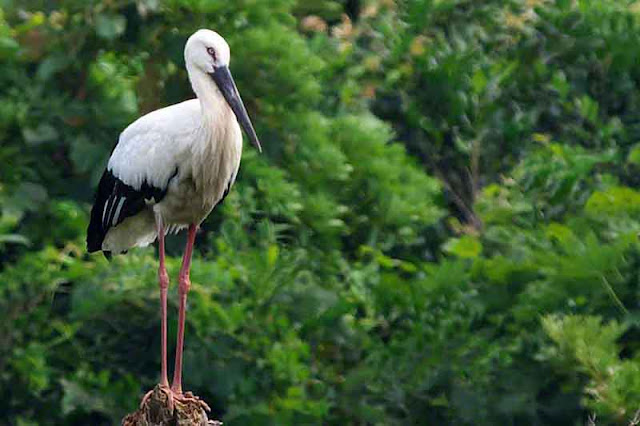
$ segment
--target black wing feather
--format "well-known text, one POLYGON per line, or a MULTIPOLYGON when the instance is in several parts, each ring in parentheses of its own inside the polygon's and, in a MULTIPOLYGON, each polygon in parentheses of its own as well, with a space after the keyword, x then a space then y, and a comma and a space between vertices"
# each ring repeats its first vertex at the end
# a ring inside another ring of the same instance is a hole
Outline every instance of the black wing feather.
MULTIPOLYGON (((146 200, 152 200, 156 203, 160 202, 166 194, 169 183, 177 174, 177 168, 165 188, 159 188, 144 182, 139 190, 132 187, 113 175, 110 170, 105 170, 98 186, 94 204, 92 208, 90 221, 87 232, 87 248, 90 253, 101 250, 103 241, 109 229, 118 225, 125 219, 141 212, 146 206, 146 200)), ((105 252, 105 256, 109 257, 110 253, 105 252)))

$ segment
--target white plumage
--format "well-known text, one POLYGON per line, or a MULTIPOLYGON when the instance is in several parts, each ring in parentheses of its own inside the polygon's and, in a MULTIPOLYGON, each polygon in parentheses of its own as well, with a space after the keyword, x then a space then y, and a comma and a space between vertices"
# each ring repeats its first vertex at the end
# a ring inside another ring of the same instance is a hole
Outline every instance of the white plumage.
MULTIPOLYGON (((107 168, 113 171, 117 177, 139 189, 145 180, 157 187, 165 187, 174 171, 176 165, 189 160, 189 152, 194 144, 199 144, 199 128, 204 125, 201 115, 201 108, 198 100, 194 99, 154 111, 140 118, 127 127, 121 134, 118 143, 109 160, 107 168)), ((207 141, 213 144, 217 141, 207 141)))

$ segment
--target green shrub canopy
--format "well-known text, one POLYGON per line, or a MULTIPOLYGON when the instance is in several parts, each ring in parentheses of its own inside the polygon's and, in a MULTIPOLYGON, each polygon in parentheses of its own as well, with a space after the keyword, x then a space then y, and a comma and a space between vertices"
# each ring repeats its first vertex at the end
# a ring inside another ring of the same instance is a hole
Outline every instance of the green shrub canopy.
MULTIPOLYGON (((135 250, 110 262, 85 253, 84 238, 92 194, 121 130, 143 113, 193 97, 183 64, 184 40, 198 28, 214 28, 231 45, 231 67, 266 153, 245 149, 238 181, 224 203, 204 222, 193 266, 186 340, 184 386, 204 398, 227 425, 335 424, 410 425, 584 424, 592 413, 599 424, 629 424, 640 405, 639 282, 640 175, 640 5, 631 0, 385 0, 351 1, 57 0, 0 1, 0 411, 0 424, 25 425, 117 424, 157 380, 159 364, 157 265, 153 248, 135 250)), ((170 276, 177 276, 182 238, 168 241, 170 276)), ((175 334, 175 305, 170 307, 170 335, 175 334)))

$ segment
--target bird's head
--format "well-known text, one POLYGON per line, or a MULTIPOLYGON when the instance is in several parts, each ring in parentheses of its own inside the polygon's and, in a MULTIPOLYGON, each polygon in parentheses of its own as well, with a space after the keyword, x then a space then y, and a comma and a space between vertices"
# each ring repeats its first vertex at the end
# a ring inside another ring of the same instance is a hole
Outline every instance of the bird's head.
POLYGON ((199 29, 187 41, 184 52, 186 64, 188 68, 192 67, 210 76, 235 115, 238 121, 250 140, 260 152, 261 146, 252 124, 229 69, 230 55, 230 49, 225 39, 216 32, 206 29, 199 29))
POLYGON ((216 68, 229 65, 230 55, 230 50, 228 45, 224 38, 214 31, 206 29, 200 29, 193 34, 188 40, 185 47, 185 61, 188 63, 209 74, 214 73, 216 68))

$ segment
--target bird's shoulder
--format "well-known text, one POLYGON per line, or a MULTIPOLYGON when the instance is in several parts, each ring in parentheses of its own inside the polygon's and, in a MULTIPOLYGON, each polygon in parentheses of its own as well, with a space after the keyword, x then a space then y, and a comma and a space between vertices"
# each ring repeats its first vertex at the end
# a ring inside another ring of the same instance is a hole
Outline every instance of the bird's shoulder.
POLYGON ((189 150, 192 139, 200 125, 201 116, 199 102, 194 99, 153 111, 139 118, 125 129, 121 134, 118 142, 109 160, 107 169, 126 184, 139 189, 145 182, 163 189, 189 150))
POLYGON ((185 133, 191 132, 201 125, 201 109, 199 101, 196 98, 183 102, 165 107, 148 113, 139 118, 129 125, 121 134, 119 143, 132 139, 139 139, 140 137, 157 136, 168 138, 173 138, 178 137, 185 133))

